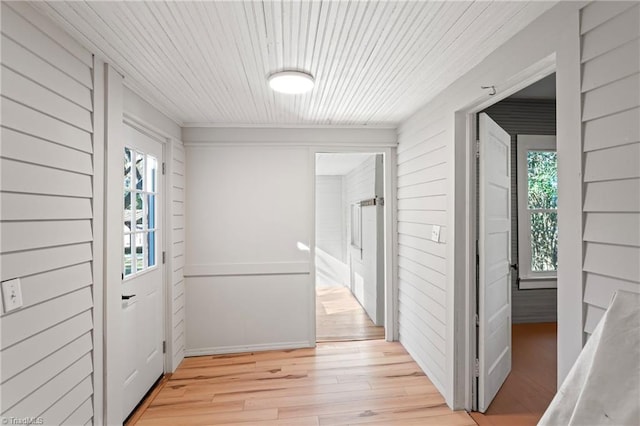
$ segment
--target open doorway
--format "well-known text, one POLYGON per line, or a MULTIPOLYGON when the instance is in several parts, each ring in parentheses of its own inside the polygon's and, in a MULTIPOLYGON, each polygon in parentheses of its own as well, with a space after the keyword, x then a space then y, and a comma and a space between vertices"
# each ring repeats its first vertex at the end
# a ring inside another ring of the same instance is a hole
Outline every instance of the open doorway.
POLYGON ((384 256, 385 247, 384 216, 384 174, 383 155, 372 153, 317 153, 316 158, 316 245, 315 249, 316 299, 316 338, 317 342, 383 339, 385 335, 385 283, 384 256))
MULTIPOLYGON (((509 208, 508 223, 505 231, 510 273, 505 278, 508 290, 504 307, 508 305, 505 318, 509 324, 508 336, 500 339, 488 332, 482 333, 482 326, 493 330, 495 325, 487 318, 479 317, 476 351, 478 358, 503 355, 508 358, 501 373, 492 378, 493 370, 499 363, 485 358, 485 368, 479 367, 478 378, 472 378, 478 399, 474 407, 480 411, 471 414, 479 425, 493 425, 492 418, 509 419, 515 424, 536 425, 556 392, 557 368, 557 278, 557 162, 555 142, 556 127, 555 74, 551 74, 517 93, 488 107, 480 113, 506 133, 508 148, 509 193, 505 200, 509 208), (497 341, 502 341, 504 347, 497 348, 497 341), (487 383, 482 384, 483 374, 487 383)), ((499 310, 496 300, 500 298, 494 290, 495 277, 485 272, 492 267, 487 259, 494 255, 496 238, 488 232, 483 235, 483 212, 491 210, 491 206, 481 206, 483 186, 482 169, 492 163, 481 155, 492 155, 480 146, 478 164, 478 190, 477 223, 479 250, 477 295, 479 312, 488 317, 493 306, 499 310), (483 246, 483 238, 490 242, 483 246), (485 302, 484 313, 480 305, 485 302)), ((479 127, 477 135, 483 135, 479 127)))

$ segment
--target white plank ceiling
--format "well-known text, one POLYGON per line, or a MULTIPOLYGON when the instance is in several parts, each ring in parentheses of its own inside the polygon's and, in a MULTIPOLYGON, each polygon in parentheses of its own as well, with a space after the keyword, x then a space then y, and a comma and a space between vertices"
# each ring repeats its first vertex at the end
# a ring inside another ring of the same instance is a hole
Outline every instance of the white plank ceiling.
POLYGON ((554 4, 546 1, 435 1, 396 2, 341 1, 115 2, 33 2, 34 4, 126 76, 127 84, 181 124, 190 123, 296 125, 394 125, 402 121, 554 4), (281 69, 301 69, 315 76, 316 86, 312 92, 302 95, 275 94, 268 86, 267 76, 281 69))

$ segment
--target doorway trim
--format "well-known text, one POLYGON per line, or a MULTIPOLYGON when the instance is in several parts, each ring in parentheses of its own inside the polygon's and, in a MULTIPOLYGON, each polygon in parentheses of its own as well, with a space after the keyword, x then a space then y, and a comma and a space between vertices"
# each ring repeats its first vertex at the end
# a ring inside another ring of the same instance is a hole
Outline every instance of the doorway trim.
POLYGON ((311 179, 311 185, 310 192, 312 199, 310 253, 310 264, 311 282, 309 298, 310 308, 309 322, 310 326, 309 335, 314 346, 316 345, 316 311, 315 304, 316 294, 315 257, 316 235, 316 154, 323 153, 358 153, 383 154, 384 186, 384 236, 385 240, 384 249, 385 268, 384 295, 384 303, 385 317, 384 321, 385 333, 385 340, 390 342, 398 340, 398 297, 397 274, 397 209, 396 148, 381 146, 347 146, 343 147, 329 146, 315 146, 309 148, 309 156, 311 179))
POLYGON ((523 69, 498 87, 497 93, 489 97, 484 97, 455 112, 455 163, 460 165, 455 172, 455 193, 463 195, 456 196, 455 205, 456 209, 455 228, 464 231, 455 233, 455 270, 464 272, 459 285, 453 300, 454 310, 450 313, 454 324, 460 324, 453 336, 454 342, 453 377, 454 381, 453 400, 454 409, 460 407, 470 411, 476 409, 475 404, 473 380, 475 376, 476 326, 476 257, 477 253, 476 242, 477 229, 476 218, 478 211, 476 196, 477 175, 476 156, 476 139, 477 113, 551 74, 556 70, 556 54, 554 53, 528 67, 523 69))
MULTIPOLYGON (((104 208, 103 261, 103 292, 95 295, 95 305, 101 305, 103 310, 102 321, 102 366, 102 383, 96 382, 95 397, 101 399, 95 406, 102 406, 103 424, 121 424, 123 417, 122 394, 123 384, 122 380, 123 362, 120 349, 122 342, 121 287, 113 283, 121 283, 122 277, 122 164, 124 145, 122 135, 123 125, 128 125, 162 144, 163 157, 162 162, 167 163, 170 153, 171 137, 147 122, 124 111, 124 94, 123 77, 108 64, 101 63, 104 67, 104 153, 104 181, 103 204, 104 208)), ((163 338, 167 343, 167 349, 163 355, 163 373, 171 370, 171 313, 169 261, 159 264, 162 268, 163 338)), ((164 197, 162 204, 162 224, 164 228, 161 251, 167 253, 171 236, 168 231, 171 197, 169 190, 169 170, 163 175, 162 186, 164 197)), ((170 252, 166 258, 171 259, 170 252)))

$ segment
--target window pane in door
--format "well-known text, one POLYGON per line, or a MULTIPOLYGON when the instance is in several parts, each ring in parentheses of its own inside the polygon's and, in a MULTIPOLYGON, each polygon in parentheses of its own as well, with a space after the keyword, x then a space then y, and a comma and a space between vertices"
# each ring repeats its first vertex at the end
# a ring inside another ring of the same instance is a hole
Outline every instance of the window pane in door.
POLYGON ((141 271, 145 269, 144 247, 145 241, 145 233, 135 233, 135 240, 136 245, 135 249, 136 251, 135 253, 136 271, 141 271))
POLYGON ((132 181, 132 154, 130 148, 125 148, 124 165, 124 188, 131 189, 132 181))
POLYGON ((136 230, 144 230, 144 199, 141 193, 135 193, 136 201, 136 211, 135 215, 136 221, 136 227, 135 225, 136 230))
POLYGON ((147 228, 152 229, 156 228, 156 196, 153 194, 147 194, 147 228))
POLYGON ((132 195, 130 191, 125 190, 124 197, 124 217, 123 215, 124 223, 124 232, 132 232, 132 221, 131 198, 132 195))
POLYGON ((557 271, 557 249, 558 235, 557 212, 536 212, 530 214, 531 222, 531 270, 535 272, 557 271))
POLYGON ((152 231, 147 233, 147 248, 148 246, 147 255, 147 265, 150 267, 156 265, 156 233, 152 231))
POLYGON ((528 197, 528 207, 531 209, 557 209, 557 156, 556 152, 548 151, 528 151, 527 155, 528 197))
POLYGON ((142 191, 144 188, 143 184, 144 182, 144 178, 145 158, 144 154, 140 153, 141 152, 136 152, 136 182, 135 189, 142 191))
POLYGON ((124 237, 124 275, 125 277, 133 273, 132 264, 132 251, 131 253, 132 245, 132 234, 125 234, 124 237))

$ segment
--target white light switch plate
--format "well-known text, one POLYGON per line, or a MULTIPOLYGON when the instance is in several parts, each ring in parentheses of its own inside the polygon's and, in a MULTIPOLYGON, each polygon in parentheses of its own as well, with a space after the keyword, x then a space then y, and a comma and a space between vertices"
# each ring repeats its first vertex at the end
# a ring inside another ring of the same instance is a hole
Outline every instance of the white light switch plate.
POLYGON ((441 227, 438 225, 433 225, 432 228, 431 240, 435 242, 439 242, 440 237, 440 233, 441 227))
POLYGON ((16 278, 11 280, 3 281, 1 285, 2 285, 2 294, 3 298, 4 312, 9 312, 19 308, 23 306, 20 278, 16 278))

